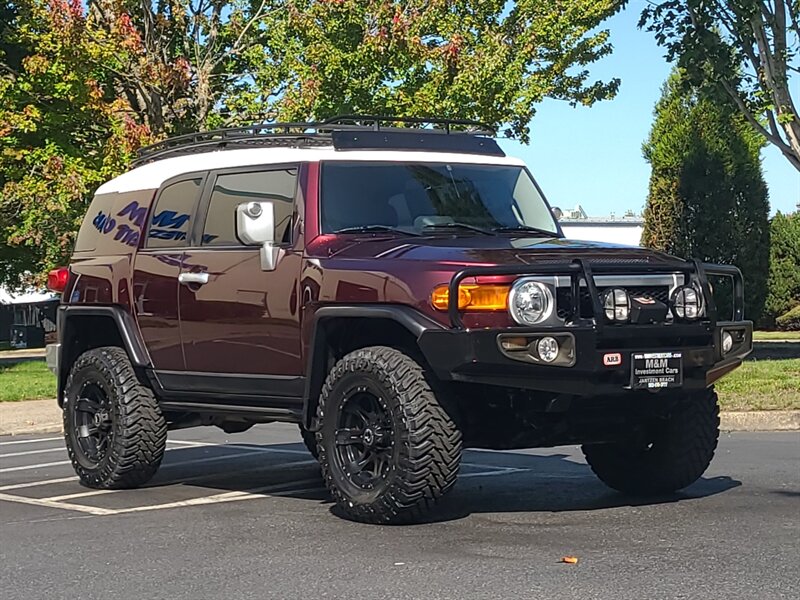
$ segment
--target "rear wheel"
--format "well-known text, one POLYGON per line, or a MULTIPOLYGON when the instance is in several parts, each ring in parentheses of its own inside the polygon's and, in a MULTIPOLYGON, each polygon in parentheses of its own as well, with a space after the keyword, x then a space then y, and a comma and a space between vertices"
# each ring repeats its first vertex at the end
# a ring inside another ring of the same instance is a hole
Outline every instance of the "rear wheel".
POLYGON ((355 520, 372 523, 393 523, 419 520, 455 483, 461 458, 461 434, 439 402, 419 363, 403 352, 392 348, 376 346, 356 350, 339 361, 328 375, 321 394, 317 416, 322 425, 317 435, 322 472, 327 485, 341 512, 355 520))
POLYGON ((66 383, 63 411, 66 445, 71 462, 82 483, 92 488, 129 488, 144 484, 156 473, 165 451, 167 432, 166 422, 151 391, 139 382, 125 351, 117 347, 103 347, 88 351, 79 356, 73 365, 66 383))
POLYGON ((608 486, 626 494, 642 496, 665 494, 687 487, 701 477, 713 458, 719 435, 719 412, 716 394, 712 388, 689 396, 679 403, 668 418, 655 424, 645 436, 632 440, 611 444, 583 445, 583 451, 588 463, 597 476, 608 486))

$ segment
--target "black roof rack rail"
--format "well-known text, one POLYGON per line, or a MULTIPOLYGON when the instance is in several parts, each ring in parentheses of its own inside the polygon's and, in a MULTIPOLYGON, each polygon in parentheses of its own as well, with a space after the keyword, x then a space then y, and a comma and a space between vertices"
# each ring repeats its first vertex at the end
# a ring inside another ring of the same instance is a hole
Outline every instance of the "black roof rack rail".
POLYGON ((139 149, 131 166, 136 167, 168 157, 205 152, 215 149, 258 147, 308 147, 333 146, 339 149, 416 149, 442 151, 461 151, 484 154, 504 155, 495 141, 487 139, 497 134, 491 126, 475 121, 455 119, 393 117, 365 115, 342 115, 318 122, 289 122, 261 123, 244 126, 212 130, 176 136, 139 149), (408 133, 421 134, 442 134, 458 136, 445 143, 425 144, 420 137, 410 143, 408 133), (381 132, 380 140, 373 135, 362 138, 350 135, 354 132, 381 132), (482 136, 477 143, 460 143, 473 136, 482 136))
POLYGON ((369 129, 375 131, 384 131, 388 129, 396 129, 407 130, 409 125, 426 126, 424 125, 438 126, 438 129, 420 127, 414 128, 427 133, 463 133, 475 135, 496 136, 496 129, 489 125, 475 120, 434 118, 424 117, 399 117, 364 115, 340 115, 323 121, 318 125, 341 127, 354 127, 360 129, 369 129), (385 122, 389 127, 381 126, 385 122))

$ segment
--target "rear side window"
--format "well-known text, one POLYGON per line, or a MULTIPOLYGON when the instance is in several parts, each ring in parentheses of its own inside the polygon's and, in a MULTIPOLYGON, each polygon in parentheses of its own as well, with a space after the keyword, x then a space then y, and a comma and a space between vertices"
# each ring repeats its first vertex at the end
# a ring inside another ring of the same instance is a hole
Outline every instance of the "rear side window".
POLYGON ((129 253, 138 246, 147 218, 148 209, 155 190, 139 190, 129 192, 100 194, 95 196, 84 219, 76 241, 75 252, 95 252, 105 255, 117 255, 129 253))
POLYGON ((275 238, 276 242, 290 243, 297 173, 297 168, 257 171, 218 175, 210 199, 201 245, 239 245, 235 230, 236 208, 239 204, 252 201, 272 201, 274 208, 276 233, 275 238))
POLYGON ((199 177, 174 183, 163 188, 156 202, 148 228, 146 245, 150 248, 173 248, 187 245, 192 220, 192 216, 201 188, 202 178, 199 177))
POLYGON ((77 252, 92 251, 96 249, 99 237, 108 231, 110 233, 115 225, 113 218, 115 194, 104 194, 95 196, 87 213, 83 221, 76 240, 74 251, 77 252))

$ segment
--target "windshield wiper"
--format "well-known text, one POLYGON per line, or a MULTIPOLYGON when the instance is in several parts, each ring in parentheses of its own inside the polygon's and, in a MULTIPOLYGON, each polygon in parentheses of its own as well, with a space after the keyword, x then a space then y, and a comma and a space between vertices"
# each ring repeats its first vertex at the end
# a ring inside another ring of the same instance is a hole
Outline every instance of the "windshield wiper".
POLYGON ((416 232, 385 225, 367 225, 361 226, 348 227, 334 231, 335 234, 358 233, 383 232, 391 232, 398 233, 410 236, 420 236, 420 234, 416 232))
POLYGON ((525 225, 519 225, 508 227, 508 226, 493 228, 492 231, 501 233, 506 232, 524 232, 535 233, 550 237, 557 237, 558 233, 539 228, 525 225))
POLYGON ((464 229, 492 236, 497 235, 491 231, 475 226, 458 222, 454 222, 452 223, 437 223, 424 225, 422 229, 425 230, 431 229, 436 230, 459 229, 464 229))

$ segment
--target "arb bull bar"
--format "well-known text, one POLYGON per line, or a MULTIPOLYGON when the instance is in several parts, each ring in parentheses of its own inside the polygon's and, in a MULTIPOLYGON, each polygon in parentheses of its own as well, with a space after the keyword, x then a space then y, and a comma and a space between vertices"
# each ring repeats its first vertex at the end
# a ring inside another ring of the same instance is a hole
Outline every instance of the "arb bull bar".
POLYGON ((633 354, 643 352, 674 352, 682 355, 684 390, 702 389, 737 367, 752 350, 752 323, 744 320, 744 295, 742 275, 737 267, 692 261, 656 264, 617 262, 597 263, 578 258, 573 260, 517 266, 469 267, 457 272, 449 283, 448 314, 452 327, 426 330, 419 338, 420 347, 437 376, 446 380, 479 383, 581 396, 616 395, 631 389, 631 363, 633 354), (494 276, 532 277, 543 276, 568 276, 571 289, 572 316, 557 325, 525 326, 514 325, 502 328, 466 328, 458 307, 458 292, 460 284, 469 278, 494 276), (684 285, 694 280, 701 286, 706 313, 698 320, 642 324, 613 324, 606 321, 595 276, 608 275, 648 275, 684 275, 684 285), (574 344, 574 359, 568 364, 556 365, 515 361, 501 347, 500 341, 509 337, 536 339, 545 336, 567 336, 574 344), (708 276, 732 278, 732 320, 720 319, 708 276), (731 350, 724 353, 722 341, 724 331, 733 334, 736 339, 731 350), (583 285, 591 301, 591 318, 585 303, 582 317, 580 294, 583 285), (611 362, 608 355, 614 355, 618 362, 611 362))
POLYGON ((628 275, 678 273, 684 274, 686 282, 693 275, 700 283, 706 305, 705 320, 715 327, 718 319, 717 307, 708 280, 708 275, 732 277, 733 283, 733 321, 743 321, 744 309, 744 292, 743 279, 740 271, 736 266, 705 263, 695 260, 668 266, 662 265, 620 263, 601 263, 594 266, 584 259, 577 258, 569 262, 519 266, 472 267, 461 270, 454 275, 449 284, 448 314, 453 327, 462 330, 464 326, 458 306, 458 292, 460 284, 469 277, 510 275, 515 276, 558 275, 570 277, 572 291, 573 315, 580 315, 580 283, 584 282, 589 292, 595 324, 598 332, 602 330, 604 322, 603 309, 594 276, 599 275, 623 274, 628 275))

